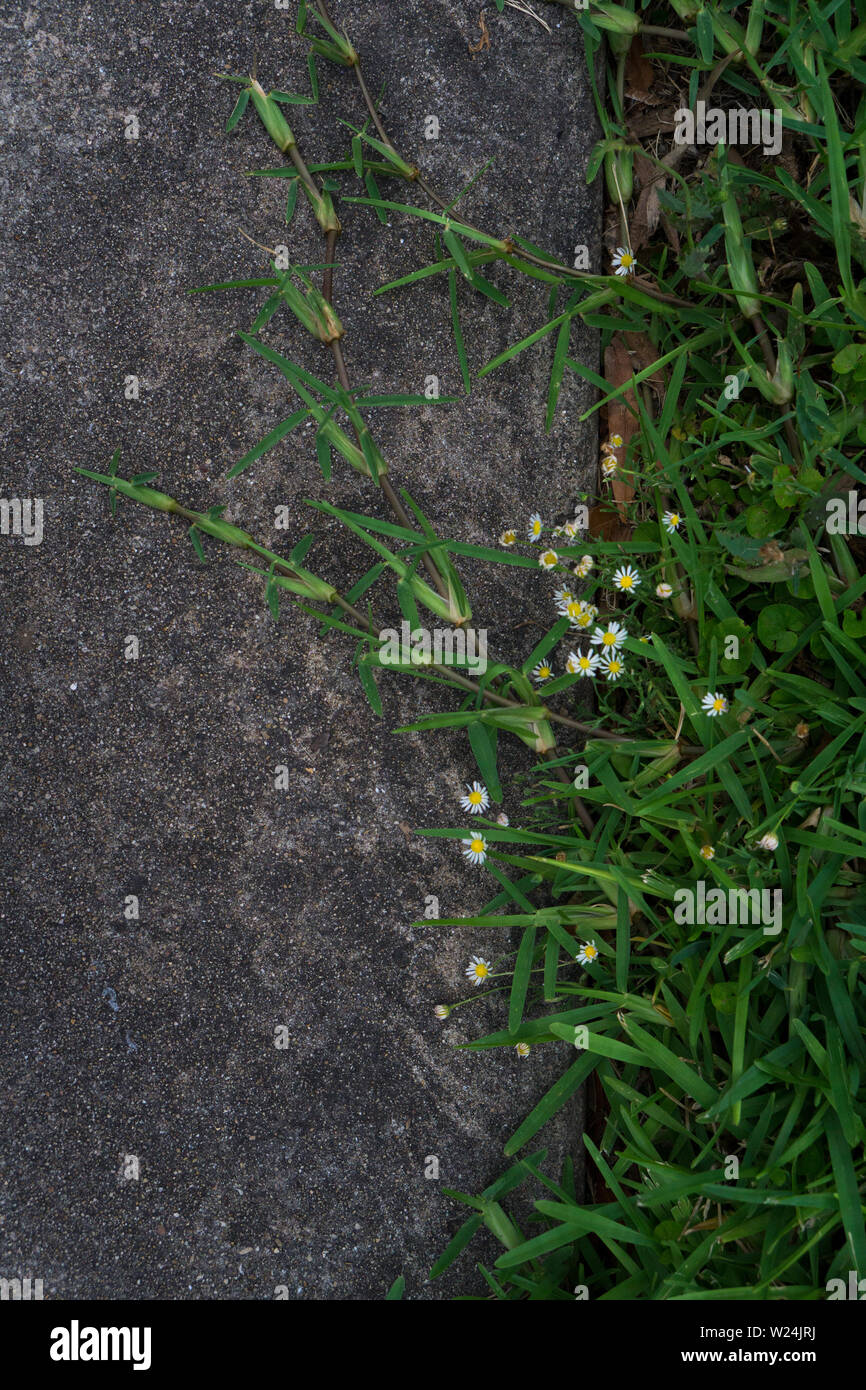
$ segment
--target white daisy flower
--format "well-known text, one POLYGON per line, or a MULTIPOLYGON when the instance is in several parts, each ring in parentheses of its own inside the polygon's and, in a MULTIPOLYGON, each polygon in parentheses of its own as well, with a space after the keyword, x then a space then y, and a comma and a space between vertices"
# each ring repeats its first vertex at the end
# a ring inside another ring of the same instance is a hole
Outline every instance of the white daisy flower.
POLYGON ((623 446, 623 437, 616 433, 612 433, 607 440, 601 447, 603 452, 608 452, 623 446))
POLYGON ((530 516, 527 533, 529 541, 534 542, 540 539, 543 528, 543 522, 540 514, 535 513, 530 516))
POLYGON ((673 592, 672 586, 665 582, 657 584, 655 592, 657 596, 664 599, 670 598, 673 592))
POLYGON ((532 676, 538 683, 542 683, 552 678, 554 674, 553 667, 545 660, 539 662, 532 672, 532 676))
POLYGON ((514 545, 517 539, 516 532, 512 529, 506 529, 499 537, 500 544, 506 547, 510 547, 514 545))
POLYGON ((520 1041, 515 1046, 515 1051, 520 1058, 526 1058, 530 1053, 531 1049, 529 1044, 523 1041, 520 1041))
POLYGON ((622 591, 634 590, 640 585, 641 581, 638 571, 630 565, 627 564, 617 569, 613 576, 613 583, 615 587, 622 591))
POLYGON ((772 852, 778 848, 779 841, 777 836, 773 833, 769 832, 759 839, 757 843, 757 848, 772 852))
POLYGON ((467 793, 460 797, 461 808, 471 814, 480 814, 489 807, 489 795, 486 788, 480 782, 476 781, 467 785, 467 793))
POLYGON ((584 652, 580 649, 575 653, 569 652, 566 668, 570 674, 576 674, 582 678, 588 678, 594 676, 599 664, 600 659, 598 655, 590 651, 584 652))
POLYGON ((580 964, 587 965, 594 963, 597 959, 599 954, 598 948, 593 944, 588 942, 583 942, 576 958, 580 964))
POLYGON ((699 852, 702 858, 708 861, 713 859, 715 856, 715 850, 713 846, 709 844, 705 844, 701 848, 699 852))
POLYGON ((701 703, 703 711, 710 717, 715 717, 728 711, 728 702, 726 697, 722 693, 715 692, 703 695, 701 703))
POLYGON ((464 857, 473 864, 483 864, 487 856, 487 843, 480 834, 462 840, 464 857))
POLYGON ((562 606, 573 600, 575 596, 572 590, 562 587, 555 591, 554 596, 554 601, 557 608, 561 610, 562 606))
POLYGON ((542 552, 539 557, 539 566, 547 570, 553 569, 558 563, 559 557, 555 551, 549 549, 542 552))
POLYGON ((624 673, 625 669, 623 661, 614 654, 602 659, 601 665, 608 681, 615 681, 624 673))
POLYGON ((578 599, 572 599, 558 606, 560 613, 569 618, 572 626, 587 628, 594 620, 598 610, 578 599))
POLYGON ((600 646, 606 651, 616 650, 622 645, 628 635, 627 631, 622 624, 611 622, 604 628, 597 626, 590 639, 592 644, 600 646))
POLYGON ((476 986, 480 985, 490 976, 491 970, 491 963, 478 956, 471 956, 469 964, 465 971, 465 975, 472 980, 476 986))
POLYGON ((437 1019, 444 1020, 450 1015, 450 1008, 446 1005, 440 1004, 434 1007, 434 1014, 437 1019))
POLYGON ((576 598, 572 595, 559 601, 557 605, 558 610, 562 616, 568 616, 574 623, 580 613, 584 611, 584 601, 576 598))
POLYGON ((615 252, 612 257, 612 265, 616 275, 622 277, 635 273, 635 258, 627 248, 623 247, 617 247, 615 252))
POLYGON ((682 519, 680 514, 674 511, 665 511, 662 517, 662 523, 666 531, 672 534, 679 528, 682 519))
POLYGON ((614 455, 607 455, 601 459, 601 468, 603 476, 606 478, 612 477, 616 472, 618 468, 618 461, 614 455))

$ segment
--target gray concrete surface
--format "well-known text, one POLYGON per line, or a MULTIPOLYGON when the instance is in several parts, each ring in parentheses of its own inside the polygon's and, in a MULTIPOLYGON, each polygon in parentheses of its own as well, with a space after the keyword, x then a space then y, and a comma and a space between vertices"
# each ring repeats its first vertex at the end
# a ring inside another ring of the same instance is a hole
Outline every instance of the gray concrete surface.
MULTIPOLYGON (((275 541, 274 507, 286 504, 298 521, 290 540, 316 530, 311 565, 346 585, 368 565, 352 538, 302 505, 311 496, 363 511, 380 502, 346 465, 324 487, 309 436, 299 432, 230 484, 225 469, 291 409, 284 382, 233 336, 255 316, 256 296, 185 296, 190 285, 263 271, 263 262, 238 229, 269 245, 285 238, 282 185, 243 178, 244 171, 278 161, 252 114, 226 138, 231 91, 209 75, 257 64, 263 82, 306 91, 306 49, 294 36, 294 10, 227 0, 4 2, 0 150, 4 215, 2 496, 44 498, 43 544, 2 536, 2 1114, 0 1149, 0 1275, 42 1277, 46 1297, 270 1299, 282 1284, 294 1299, 378 1299, 402 1271, 410 1298, 442 1298, 480 1285, 471 1257, 432 1287, 425 1274, 460 1218, 440 1186, 478 1190, 502 1169, 502 1142, 570 1059, 559 1049, 467 1055, 450 1046, 501 1023, 502 1005, 473 1006, 442 1027, 432 1005, 459 997, 469 952, 498 945, 470 930, 409 927, 433 893, 444 915, 477 909, 492 881, 465 867, 455 846, 414 836, 416 827, 462 823, 456 798, 473 767, 463 735, 393 736, 392 727, 443 700, 396 677, 384 682, 385 720, 370 713, 342 641, 288 611, 274 626, 256 583, 213 546, 205 569, 169 519, 123 503, 112 523, 105 494, 71 471, 75 462, 98 469, 120 444, 126 472, 159 469, 161 487, 195 506, 226 501, 230 518, 275 541), (290 791, 273 790, 275 765, 290 767, 290 791), (440 1181, 424 1179, 425 1156, 439 1156, 440 1181), (140 400, 124 399, 124 379, 141 378, 140 400), (139 1179, 123 1178, 124 1154, 138 1157, 139 1179), (139 637, 140 659, 124 660, 126 636, 139 637), (124 920, 127 896, 140 899, 140 920, 124 920), (128 114, 139 118, 139 139, 123 138, 128 114), (289 1049, 274 1047, 277 1026, 289 1027, 289 1049)), ((557 7, 540 6, 552 34, 522 12, 485 10, 491 46, 474 56, 479 5, 429 0, 415 6, 335 2, 335 16, 349 26, 394 137, 442 189, 454 192, 492 155, 496 160, 461 206, 481 225, 525 234, 566 257, 578 241, 598 247, 597 191, 584 188, 582 170, 596 136, 577 26, 557 7), (425 115, 439 116, 439 142, 423 139, 425 115)), ((551 339, 447 408, 377 413, 377 436, 398 479, 445 529, 481 543, 534 509, 565 514, 594 463, 595 433, 575 423, 585 397, 572 379, 550 436, 540 426, 551 339)), ((375 286, 430 259, 430 229, 397 215, 385 230, 368 210, 344 204, 336 292, 351 376, 384 391, 419 391, 434 372, 446 393, 460 390, 444 281, 373 300, 375 286)), ((549 617, 549 581, 464 565, 477 617, 498 649, 518 654, 549 617)), ((498 267, 492 278, 514 295, 509 313, 459 291, 467 348, 474 367, 543 321, 547 291, 498 267)), ((292 117, 309 161, 342 156, 347 139, 336 118, 361 119, 350 77, 323 62, 321 103, 292 117)), ((275 320, 269 339, 324 375, 329 362, 286 321, 275 320)), ((321 258, 315 224, 304 209, 287 237, 298 261, 321 258)), ((544 1137, 560 1153, 578 1144, 578 1110, 544 1137)), ((517 744, 502 760, 507 774, 529 766, 517 744)), ((574 350, 595 363, 597 344, 575 333, 574 350)), ((511 780, 504 809, 515 815, 519 796, 511 780)))

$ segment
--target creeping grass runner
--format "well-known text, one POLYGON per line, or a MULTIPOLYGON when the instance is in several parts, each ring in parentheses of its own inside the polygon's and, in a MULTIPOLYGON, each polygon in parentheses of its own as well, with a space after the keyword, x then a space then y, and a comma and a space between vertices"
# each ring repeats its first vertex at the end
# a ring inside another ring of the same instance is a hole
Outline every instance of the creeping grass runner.
POLYGON ((375 712, 383 712, 376 672, 386 667, 453 688, 460 706, 416 721, 411 728, 465 727, 472 757, 455 800, 455 825, 421 832, 450 839, 468 874, 490 875, 493 895, 479 916, 442 919, 441 926, 502 928, 502 954, 467 959, 464 999, 435 1007, 444 1020, 493 989, 503 1001, 501 1029, 464 1046, 509 1048, 520 1066, 541 1046, 561 1052, 564 1073, 506 1144, 511 1166, 482 1194, 450 1193, 470 1214, 432 1271, 470 1260, 473 1234, 485 1226, 504 1247, 493 1267, 478 1266, 492 1299, 807 1299, 845 1297, 852 1276, 866 1279, 863 1104, 866 931, 866 580, 860 573, 866 538, 866 257, 866 17, 842 3, 596 4, 577 11, 591 83, 603 51, 608 97, 595 93, 603 132, 587 176, 604 178, 610 202, 604 266, 568 265, 517 235, 471 225, 393 145, 370 95, 357 51, 323 4, 299 6, 298 31, 311 43, 308 98, 242 78, 230 129, 250 105, 286 162, 256 174, 286 180, 289 221, 302 194, 325 238, 321 266, 280 266, 243 284, 268 290, 245 342, 283 376, 299 404, 230 471, 236 476, 305 419, 314 419, 322 476, 344 460, 384 494, 393 521, 318 504, 373 551, 374 564, 345 594, 305 567, 310 537, 282 557, 212 511, 197 513, 150 487, 154 477, 80 470, 120 495, 183 518, 200 559, 206 537, 234 546, 260 575, 275 620, 283 598, 352 638, 359 675, 375 712), (447 277, 464 388, 472 382, 458 316, 458 285, 506 303, 481 269, 496 261, 539 283, 539 328, 478 369, 482 376, 523 352, 548 352, 551 370, 538 428, 550 427, 567 371, 598 387, 600 498, 565 519, 534 513, 482 548, 442 536, 392 479, 366 417, 414 397, 370 398, 351 387, 332 290, 340 195, 371 207, 371 216, 425 219, 434 249, 430 265, 377 289, 423 296, 428 275, 447 277), (456 567, 462 555, 533 570, 550 591, 550 629, 518 669, 490 659, 480 676, 460 644, 385 654, 385 627, 368 602, 372 585, 390 570, 397 586, 388 616, 420 630, 422 608, 461 633, 473 615, 456 567), (317 60, 341 65, 367 111, 342 162, 307 165, 283 108, 318 100, 317 60), (588 1081, 597 1125, 586 1137, 589 1191, 577 1193, 572 1166, 549 1173, 540 1134, 547 1121, 588 1081), (330 353, 336 385, 276 352, 263 336, 273 315, 286 310, 330 353), (518 825, 504 817, 497 748, 502 733, 515 734, 539 757, 518 825), (570 356, 570 327, 578 314, 603 334, 604 375, 570 356), (508 1212, 508 1195, 521 1186, 538 1195, 525 1231, 508 1212), (592 687, 598 713, 575 718, 575 698, 592 687))

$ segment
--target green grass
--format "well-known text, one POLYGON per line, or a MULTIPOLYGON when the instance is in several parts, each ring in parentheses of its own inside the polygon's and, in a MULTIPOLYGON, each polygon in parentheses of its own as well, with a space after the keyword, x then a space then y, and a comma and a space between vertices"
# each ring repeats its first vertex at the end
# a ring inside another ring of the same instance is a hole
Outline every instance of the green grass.
MULTIPOLYGON (((518 669, 492 661, 480 682, 447 664, 408 671, 454 691, 457 707, 421 718, 435 759, 437 728, 467 729, 467 777, 476 764, 495 806, 472 822, 485 844, 492 894, 482 912, 439 924, 503 929, 492 985, 503 1002, 500 1029, 465 1046, 556 1049, 563 1074, 505 1145, 511 1165, 483 1194, 449 1194, 471 1213, 432 1269, 438 1276, 458 1258, 474 1286, 471 1239, 484 1227, 504 1248, 492 1269, 478 1265, 489 1298, 724 1299, 825 1299, 829 1280, 866 1276, 864 1116, 866 909, 866 671, 863 658, 866 538, 834 526, 852 491, 866 499, 866 297, 863 284, 866 181, 866 14, 845 4, 676 2, 673 6, 599 4, 570 18, 583 29, 590 77, 604 39, 608 98, 596 95, 603 132, 588 173, 606 180, 617 246, 630 247, 648 171, 665 170, 655 228, 636 249, 638 275, 581 274, 527 241, 470 225, 395 150, 368 100, 379 138, 355 132, 347 159, 308 167, 286 139, 278 99, 255 89, 253 106, 292 165, 258 172, 299 182, 327 241, 326 268, 338 235, 331 199, 359 182, 372 216, 420 217, 431 238, 432 264, 377 289, 423 296, 429 277, 446 275, 463 391, 473 383, 462 332, 477 295, 508 303, 480 266, 539 280, 539 327, 476 371, 481 377, 525 352, 548 354, 550 386, 536 405, 539 431, 553 424, 565 375, 577 372, 599 391, 588 415, 625 423, 626 446, 616 452, 626 538, 614 541, 546 531, 542 545, 476 547, 442 535, 405 493, 398 494, 364 417, 368 409, 412 406, 411 397, 366 400, 348 384, 329 294, 311 286, 312 266, 242 283, 272 291, 245 342, 284 377, 294 410, 233 466, 246 470, 305 418, 317 421, 316 454, 325 479, 348 462, 390 501, 394 522, 314 504, 346 525, 376 561, 344 594, 306 568, 307 539, 284 559, 211 512, 198 513, 116 472, 89 474, 117 494, 186 518, 198 557, 203 535, 257 553, 273 618, 286 591, 323 626, 352 636, 362 685, 377 713, 382 711, 379 607, 418 626, 420 611, 465 624, 473 612, 456 569, 462 556, 537 570, 538 550, 553 545, 558 565, 538 583, 569 586, 627 631, 620 680, 593 679, 598 713, 580 715, 585 682, 565 668, 568 651, 588 648, 588 631, 569 628, 551 604, 550 630, 518 669), (630 135, 627 54, 640 31, 663 104, 780 109, 786 141, 777 159, 756 148, 700 147, 662 166, 670 132, 636 143, 630 135), (590 1077, 598 1103, 587 1145, 590 1191, 577 1193, 570 1164, 554 1176, 544 1167, 543 1127, 590 1077), (610 345, 626 332, 642 352, 633 378, 610 382, 569 355, 570 326, 578 314, 610 345), (284 307, 333 358, 339 386, 271 349, 260 335, 284 307), (500 744, 511 733, 537 754, 518 824, 499 826, 500 744), (522 1230, 508 1208, 518 1187, 536 1199, 522 1230), (731 913, 742 891, 768 910, 763 920, 731 913), (620 592, 612 577, 626 563, 638 571, 640 586, 620 592), (530 674, 544 656, 556 677, 539 689, 530 674), (688 895, 702 892, 709 911, 688 920, 688 895), (410 191, 381 196, 373 173, 410 191), (571 571, 586 553, 593 564, 578 581, 571 571)), ((317 55, 363 78, 321 3, 299 20, 317 55)), ((461 844, 467 824, 423 831, 461 844)))
MULTIPOLYGON (((614 687, 597 684, 601 722, 621 743, 590 739, 571 759, 587 764, 590 784, 579 793, 596 820, 592 835, 568 820, 572 793, 539 764, 521 828, 502 835, 489 825, 490 860, 522 874, 533 908, 507 920, 533 933, 534 987, 525 996, 525 962, 517 955, 511 1008, 502 1030, 468 1045, 490 1047, 580 1047, 566 1072, 505 1146, 516 1157, 593 1071, 606 1102, 598 1144, 586 1136, 592 1200, 577 1197, 568 1166, 556 1185, 548 1177, 525 1230, 484 1274, 494 1298, 672 1299, 825 1299, 829 1280, 866 1272, 864 1213, 864 951, 866 947, 866 700, 863 539, 828 531, 828 500, 863 488, 866 299, 863 292, 864 105, 865 37, 846 5, 708 5, 684 37, 655 48, 656 79, 693 96, 744 21, 751 25, 750 59, 725 68, 713 101, 762 108, 779 85, 786 93, 784 164, 773 165, 760 150, 697 149, 658 196, 666 223, 637 254, 639 278, 684 302, 658 310, 626 291, 595 317, 605 343, 624 331, 644 335, 651 360, 632 380, 605 391, 594 411, 636 388, 635 432, 620 470, 634 489, 628 542, 556 546, 567 561, 589 550, 596 562, 582 595, 612 614, 611 569, 626 560, 642 577, 633 601, 616 596, 616 617, 628 626, 627 673, 614 687), (775 921, 679 923, 671 895, 704 887, 779 892, 775 921), (579 973, 573 958, 575 935, 597 947, 598 961, 579 973), (700 707, 707 691, 725 696, 727 711, 709 718, 700 707), (670 535, 659 520, 667 509, 683 518, 670 535), (672 584, 673 602, 653 593, 659 580, 672 584), (661 398, 643 384, 664 371, 661 398), (592 931, 592 912, 616 921, 592 931)), ((609 56, 610 105, 598 107, 605 133, 594 166, 613 168, 613 188, 628 186, 637 153, 616 113, 627 46, 614 44, 609 56)), ((563 312, 488 365, 494 369, 564 323, 563 312)), ((511 1170, 515 1180, 539 1187, 538 1155, 511 1170)), ((480 919, 513 910, 516 893, 497 892, 480 919)), ((553 363, 547 419, 563 365, 561 337, 553 363)), ((627 247, 633 192, 617 241, 627 247)), ((631 25, 615 6, 601 6, 610 22, 631 25)), ((582 17, 590 59, 598 30, 582 17)), ((642 17, 665 25, 661 7, 649 6, 642 17)))

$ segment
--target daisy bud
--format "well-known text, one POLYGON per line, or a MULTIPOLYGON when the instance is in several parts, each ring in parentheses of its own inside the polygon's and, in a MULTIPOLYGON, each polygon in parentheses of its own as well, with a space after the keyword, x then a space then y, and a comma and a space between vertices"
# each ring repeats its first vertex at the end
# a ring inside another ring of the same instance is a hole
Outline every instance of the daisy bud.
POLYGON ((760 838, 757 844, 757 848, 772 852, 777 849, 779 842, 778 838, 774 833, 770 832, 760 838))
POLYGON ((449 1006, 442 1004, 440 1004, 436 1006, 435 1005, 434 1014, 437 1019, 444 1020, 449 1016, 451 1010, 449 1006))
POLYGON ((531 1049, 528 1043, 522 1041, 515 1045, 515 1051, 520 1058, 526 1058, 530 1053, 531 1049))
POLYGON ((672 585, 662 582, 657 585, 655 591, 657 596, 664 599, 669 598, 673 592, 672 585))

